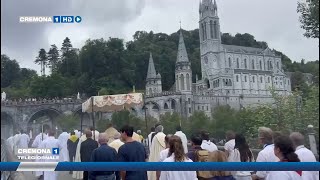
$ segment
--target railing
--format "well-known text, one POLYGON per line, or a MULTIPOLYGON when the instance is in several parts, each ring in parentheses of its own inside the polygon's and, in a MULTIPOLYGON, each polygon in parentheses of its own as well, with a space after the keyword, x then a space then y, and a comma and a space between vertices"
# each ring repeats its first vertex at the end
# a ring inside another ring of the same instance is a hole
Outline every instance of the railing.
POLYGON ((181 95, 181 92, 163 91, 165 92, 159 93, 154 93, 150 95, 146 95, 146 98, 158 97, 162 96, 175 95, 181 95))
POLYGON ((44 99, 42 100, 11 100, 1 101, 1 105, 4 106, 22 106, 33 105, 50 104, 59 104, 76 103, 82 103, 86 100, 78 99, 54 99, 48 100, 44 99))

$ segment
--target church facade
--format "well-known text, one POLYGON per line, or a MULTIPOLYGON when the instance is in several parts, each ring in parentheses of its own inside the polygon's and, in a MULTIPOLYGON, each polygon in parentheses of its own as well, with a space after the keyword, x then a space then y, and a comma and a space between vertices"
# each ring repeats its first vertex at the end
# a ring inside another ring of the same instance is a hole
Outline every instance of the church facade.
POLYGON ((145 103, 148 110, 147 114, 159 119, 160 115, 169 112, 177 112, 187 119, 194 111, 204 111, 210 118, 214 108, 221 105, 228 105, 233 108, 238 109, 248 106, 254 106, 258 104, 269 103, 273 103, 273 99, 270 91, 271 88, 281 95, 287 95, 291 94, 291 82, 282 68, 281 57, 276 55, 269 47, 265 49, 221 44, 220 26, 216 1, 208 0, 201 0, 199 7, 199 30, 200 44, 201 78, 196 77, 196 82, 192 82, 192 75, 191 64, 189 60, 184 41, 182 31, 180 33, 175 72, 175 82, 170 91, 166 92, 162 91, 161 76, 155 69, 152 54, 150 54, 148 71, 146 81, 146 92, 145 103))

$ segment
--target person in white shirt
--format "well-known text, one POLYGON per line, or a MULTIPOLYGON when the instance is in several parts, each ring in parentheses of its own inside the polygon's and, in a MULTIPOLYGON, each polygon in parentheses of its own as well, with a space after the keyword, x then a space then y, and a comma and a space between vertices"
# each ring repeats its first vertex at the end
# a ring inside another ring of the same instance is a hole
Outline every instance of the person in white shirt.
MULTIPOLYGON (((173 135, 169 140, 169 157, 164 160, 163 162, 194 162, 190 159, 185 155, 182 143, 181 138, 175 135, 173 135)), ((197 177, 196 171, 161 171, 160 180, 195 180, 199 179, 197 177)))
MULTIPOLYGON (((254 158, 253 154, 248 145, 245 138, 242 134, 236 134, 235 139, 235 147, 233 151, 232 150, 229 156, 229 162, 254 162, 254 158)), ((235 171, 237 172, 232 172, 233 175, 236 180, 251 180, 251 171, 235 171)))
POLYGON ((20 148, 28 148, 28 143, 29 145, 30 139, 28 135, 27 135, 25 131, 22 131, 22 134, 20 136, 20 140, 18 146, 20 148))
POLYGON ((212 152, 218 150, 217 146, 212 142, 210 141, 209 137, 209 133, 205 131, 202 131, 201 134, 202 141, 201 148, 210 152, 212 152))
POLYGON ((69 160, 69 152, 67 146, 67 142, 70 137, 69 133, 67 133, 65 129, 61 130, 64 131, 59 135, 58 139, 60 147, 61 147, 59 155, 59 161, 66 162, 64 161, 68 162, 69 160))
MULTIPOLYGON (((288 136, 285 136, 281 135, 283 136, 278 136, 274 141, 274 154, 280 159, 279 163, 284 162, 300 162, 300 161, 297 154, 295 154, 293 144, 291 140, 288 136)), ((266 180, 302 180, 302 171, 271 171, 266 175, 266 180)))
POLYGON ((181 138, 181 139, 183 146, 185 154, 189 153, 188 152, 187 144, 187 140, 186 136, 182 131, 181 126, 177 126, 176 129, 176 133, 173 135, 175 135, 181 138))
MULTIPOLYGON (((295 150, 295 152, 298 156, 301 162, 316 162, 316 159, 314 154, 308 149, 304 146, 305 142, 304 136, 300 133, 298 132, 294 132, 290 134, 290 139, 292 140, 295 150)), ((302 174, 302 179, 305 180, 319 180, 319 171, 303 171, 302 174)))
POLYGON ((152 126, 151 131, 147 138, 148 138, 148 141, 149 153, 151 149, 151 142, 152 144, 151 137, 154 132, 155 134, 155 127, 153 127, 152 126))
MULTIPOLYGON (((170 148, 169 143, 169 139, 174 135, 170 134, 167 134, 165 137, 165 139, 166 149, 165 149, 160 152, 160 155, 159 162, 163 162, 167 157, 168 159, 169 150, 169 146, 170 148)), ((162 171, 158 171, 156 172, 157 178, 158 180, 160 176, 160 172, 162 171)))
MULTIPOLYGON (((273 137, 273 132, 270 128, 264 127, 259 127, 258 132, 259 139, 259 143, 263 145, 263 149, 259 152, 257 157, 256 162, 278 162, 279 160, 279 158, 275 156, 274 150, 273 137)), ((267 171, 257 171, 256 174, 252 175, 252 179, 265 179, 268 173, 267 171)))
POLYGON ((230 130, 226 132, 226 141, 227 141, 224 146, 225 154, 226 152, 227 157, 229 157, 230 152, 234 150, 235 142, 235 135, 234 131, 233 131, 230 130))

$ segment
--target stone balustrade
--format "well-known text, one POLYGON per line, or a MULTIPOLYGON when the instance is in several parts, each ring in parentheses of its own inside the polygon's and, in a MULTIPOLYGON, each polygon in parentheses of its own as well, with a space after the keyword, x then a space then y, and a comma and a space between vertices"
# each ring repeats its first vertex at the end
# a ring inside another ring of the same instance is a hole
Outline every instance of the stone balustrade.
POLYGON ((144 97, 148 98, 159 97, 163 96, 176 95, 181 95, 181 93, 179 92, 165 91, 161 93, 154 93, 151 95, 147 95, 144 97))
POLYGON ((53 99, 45 100, 47 99, 38 100, 40 99, 22 100, 11 100, 1 101, 1 105, 4 106, 22 106, 33 105, 50 104, 58 104, 56 103, 62 104, 75 103, 79 103, 79 104, 84 102, 86 100, 80 99, 70 99, 64 98, 66 99, 53 99))

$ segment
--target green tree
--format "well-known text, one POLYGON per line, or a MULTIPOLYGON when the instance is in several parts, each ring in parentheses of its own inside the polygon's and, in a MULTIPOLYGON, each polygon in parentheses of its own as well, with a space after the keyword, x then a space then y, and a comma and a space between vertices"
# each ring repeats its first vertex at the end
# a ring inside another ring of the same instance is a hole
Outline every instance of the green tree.
POLYGON ((72 131, 79 123, 79 120, 77 116, 71 115, 62 115, 60 116, 59 116, 57 120, 57 124, 62 128, 65 128, 67 131, 68 132, 72 131))
POLYGON ((205 130, 209 132, 212 132, 212 122, 208 116, 202 111, 195 111, 189 118, 187 122, 186 134, 189 138, 192 134, 198 133, 202 130, 205 130))
POLYGON ((305 2, 298 2, 297 12, 301 14, 300 18, 299 19, 302 25, 300 26, 306 31, 304 34, 305 37, 310 38, 319 38, 319 0, 308 0, 305 2))
POLYGON ((15 60, 11 60, 8 56, 4 55, 1 55, 1 88, 4 88, 9 86, 15 81, 18 79, 20 75, 19 76, 20 67, 17 61, 15 60))
POLYGON ((160 121, 161 123, 164 127, 164 133, 167 134, 174 134, 176 132, 176 128, 179 124, 180 126, 181 118, 178 113, 175 112, 171 114, 172 113, 169 112, 165 113, 166 114, 160 116, 160 121))
POLYGON ((62 52, 61 58, 58 64, 57 65, 57 72, 63 75, 64 76, 69 77, 76 76, 79 72, 79 64, 78 55, 76 51, 77 50, 73 48, 70 40, 67 36, 63 41, 61 50, 62 52))
POLYGON ((48 60, 51 67, 51 72, 53 72, 51 73, 56 72, 57 65, 59 60, 59 52, 57 47, 54 43, 52 46, 51 44, 51 47, 48 53, 48 60))
POLYGON ((40 64, 41 66, 41 75, 44 76, 45 76, 45 67, 47 66, 48 60, 47 54, 45 49, 41 48, 39 52, 38 58, 37 56, 35 61, 33 61, 37 64, 40 64))

